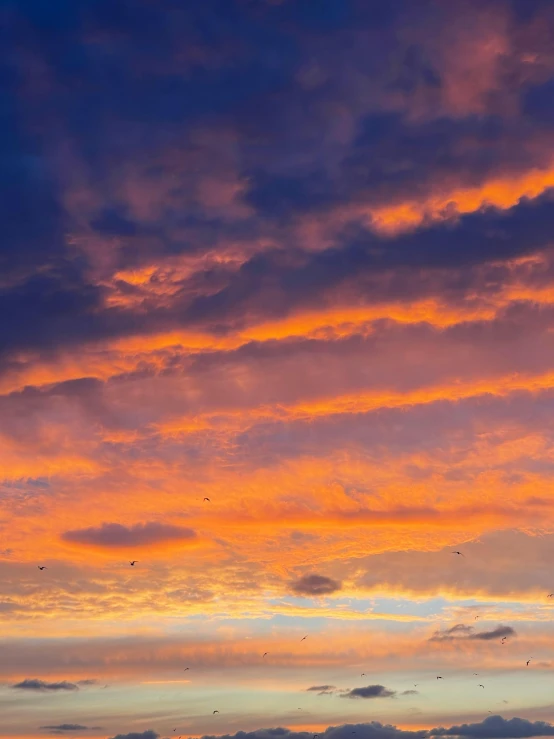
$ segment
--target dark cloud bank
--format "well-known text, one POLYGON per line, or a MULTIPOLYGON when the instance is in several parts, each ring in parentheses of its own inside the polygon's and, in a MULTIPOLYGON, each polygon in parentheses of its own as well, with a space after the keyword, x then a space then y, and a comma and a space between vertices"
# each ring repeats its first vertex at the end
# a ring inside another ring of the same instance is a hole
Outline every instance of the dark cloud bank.
MULTIPOLYGON (((447 728, 440 727, 428 730, 406 731, 393 726, 375 721, 361 724, 349 724, 328 728, 318 736, 327 739, 352 739, 352 731, 356 731, 357 739, 428 739, 441 736, 464 737, 471 739, 525 739, 533 737, 554 736, 554 725, 541 721, 534 722, 518 717, 507 719, 495 714, 478 723, 457 725, 447 728)), ((280 728, 261 729, 250 732, 238 732, 233 735, 207 735, 202 739, 312 739, 313 732, 298 732, 279 727, 280 728)), ((159 739, 159 735, 151 730, 141 733, 120 734, 110 739, 159 739)))

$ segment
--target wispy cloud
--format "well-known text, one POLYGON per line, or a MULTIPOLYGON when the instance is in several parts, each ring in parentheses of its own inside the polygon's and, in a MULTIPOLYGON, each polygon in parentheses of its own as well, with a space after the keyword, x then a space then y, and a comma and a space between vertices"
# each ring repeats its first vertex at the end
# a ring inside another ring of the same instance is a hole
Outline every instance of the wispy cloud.
POLYGON ((430 639, 430 641, 447 641, 466 640, 489 641, 506 637, 512 637, 517 635, 514 629, 508 626, 499 626, 489 631, 475 631, 474 627, 459 624, 443 631, 437 631, 430 639))

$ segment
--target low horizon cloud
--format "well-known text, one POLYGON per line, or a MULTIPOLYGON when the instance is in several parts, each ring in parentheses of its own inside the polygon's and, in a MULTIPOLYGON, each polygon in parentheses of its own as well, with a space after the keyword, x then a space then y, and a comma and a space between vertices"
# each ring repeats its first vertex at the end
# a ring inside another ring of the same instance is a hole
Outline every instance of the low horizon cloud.
MULTIPOLYGON (((354 729, 359 739, 429 739, 442 736, 467 737, 471 739, 527 739, 544 736, 554 736, 554 724, 541 721, 531 721, 517 717, 506 719, 498 715, 489 716, 481 722, 470 724, 455 725, 448 728, 441 727, 430 729, 408 730, 400 729, 394 725, 373 721, 366 723, 351 723, 328 727, 317 735, 321 738, 332 739, 350 739, 354 729)), ((234 734, 215 734, 203 735, 201 739, 304 739, 313 737, 313 733, 308 731, 297 731, 282 727, 245 731, 240 731, 234 734)), ((109 739, 159 739, 159 735, 151 730, 141 733, 119 734, 109 739)))

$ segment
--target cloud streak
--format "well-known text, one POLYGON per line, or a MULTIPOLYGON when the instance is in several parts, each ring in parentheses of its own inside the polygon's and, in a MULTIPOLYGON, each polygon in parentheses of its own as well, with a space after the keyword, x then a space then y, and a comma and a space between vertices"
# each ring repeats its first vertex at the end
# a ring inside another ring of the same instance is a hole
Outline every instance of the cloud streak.
POLYGON ((77 691, 79 688, 77 684, 65 680, 57 682, 47 682, 40 679, 26 679, 11 686, 13 689, 31 691, 49 692, 68 691, 77 691))
POLYGON ((125 548, 145 546, 174 541, 185 541, 193 539, 197 534, 191 529, 172 525, 153 522, 149 522, 126 526, 115 523, 105 523, 100 526, 64 532, 61 536, 63 540, 72 543, 96 546, 106 548, 125 548))

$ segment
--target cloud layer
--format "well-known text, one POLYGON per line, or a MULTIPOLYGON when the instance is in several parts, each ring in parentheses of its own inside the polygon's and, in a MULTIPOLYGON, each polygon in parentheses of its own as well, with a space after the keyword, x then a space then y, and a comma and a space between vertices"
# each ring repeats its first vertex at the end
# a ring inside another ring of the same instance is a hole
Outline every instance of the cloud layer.
POLYGON ((462 731, 516 732, 515 724, 478 722, 508 704, 532 733, 550 716, 549 670, 554 663, 550 567, 554 552, 554 342, 554 118, 554 10, 547 0, 438 3, 433 0, 275 0, 179 2, 172 0, 85 0, 18 3, 10 0, 2 8, 4 51, 0 124, 0 531, 0 615, 3 654, 0 737, 32 736, 37 727, 93 726, 100 700, 103 724, 112 735, 155 727, 160 735, 198 736, 284 725, 304 739, 329 726, 363 725, 369 698, 396 698, 371 702, 382 722, 332 731, 411 739, 429 735, 395 728, 444 725, 462 731))

